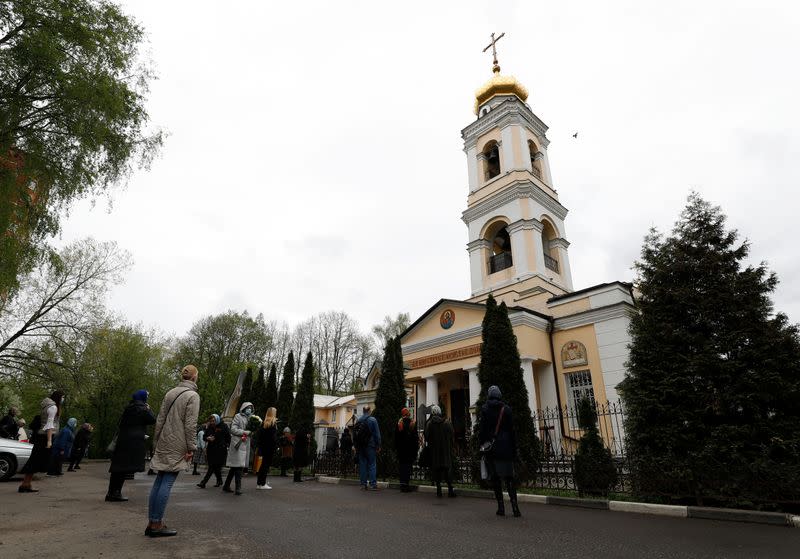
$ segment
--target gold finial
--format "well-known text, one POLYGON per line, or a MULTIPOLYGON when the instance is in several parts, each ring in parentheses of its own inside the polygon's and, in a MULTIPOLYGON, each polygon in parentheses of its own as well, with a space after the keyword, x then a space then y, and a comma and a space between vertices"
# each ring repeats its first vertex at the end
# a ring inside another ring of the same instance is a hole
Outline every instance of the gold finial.
POLYGON ((495 38, 495 33, 491 33, 491 43, 482 50, 485 52, 490 48, 492 49, 493 59, 493 73, 499 74, 500 70, 500 67, 498 63, 496 49, 496 43, 504 36, 504 32, 495 38))

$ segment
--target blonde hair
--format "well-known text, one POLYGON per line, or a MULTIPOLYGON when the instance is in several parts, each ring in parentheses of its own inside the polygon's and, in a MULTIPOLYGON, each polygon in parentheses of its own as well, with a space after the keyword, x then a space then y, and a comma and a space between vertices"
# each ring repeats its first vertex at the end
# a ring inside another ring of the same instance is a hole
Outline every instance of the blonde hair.
POLYGON ((277 411, 275 407, 271 407, 267 409, 264 421, 263 420, 263 425, 265 428, 269 428, 275 425, 277 421, 277 416, 276 418, 277 411))
POLYGON ((198 377, 198 372, 197 368, 193 365, 187 365, 181 370, 181 375, 183 380, 194 380, 198 377))

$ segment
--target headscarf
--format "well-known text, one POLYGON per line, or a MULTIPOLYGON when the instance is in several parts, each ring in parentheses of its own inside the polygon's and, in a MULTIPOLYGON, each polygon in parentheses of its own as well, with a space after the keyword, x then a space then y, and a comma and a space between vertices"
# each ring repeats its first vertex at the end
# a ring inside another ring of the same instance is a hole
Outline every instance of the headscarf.
POLYGON ((403 407, 401 411, 401 417, 406 417, 410 416, 410 411, 407 409, 409 408, 403 407))
POLYGON ((496 385, 492 385, 488 390, 488 399, 491 400, 501 400, 502 396, 500 389, 496 385))
POLYGON ((71 429, 74 430, 77 425, 77 419, 73 417, 71 418, 69 418, 67 422, 67 426, 71 429))
POLYGON ((398 422, 397 427, 398 431, 402 432, 404 429, 405 424, 403 419, 410 418, 410 412, 407 408, 403 407, 401 411, 401 418, 398 422))
POLYGON ((149 396, 149 392, 145 389, 140 389, 133 393, 132 398, 135 401, 139 401, 145 403, 147 402, 149 396))
POLYGON ((219 425, 221 422, 221 417, 217 414, 212 414, 213 420, 214 418, 215 425, 219 425))
POLYGON ((433 405, 431 408, 431 414, 435 416, 440 416, 442 415, 442 411, 439 405, 433 405))
POLYGON ((291 431, 290 426, 289 428, 288 426, 284 428, 283 431, 284 434, 288 434, 292 432, 291 431))

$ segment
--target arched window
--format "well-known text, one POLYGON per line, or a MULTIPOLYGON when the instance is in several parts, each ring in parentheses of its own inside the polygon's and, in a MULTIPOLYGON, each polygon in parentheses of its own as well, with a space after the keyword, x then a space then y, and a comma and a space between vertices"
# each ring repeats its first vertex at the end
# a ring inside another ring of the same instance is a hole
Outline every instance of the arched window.
POLYGON ((530 139, 528 142, 530 162, 531 164, 532 172, 537 178, 542 179, 542 169, 541 160, 543 159, 544 155, 539 149, 537 145, 530 139))
POLYGON ((513 265, 513 261, 510 236, 507 230, 505 222, 499 221, 490 227, 487 231, 485 238, 490 244, 489 273, 492 274, 511 267, 513 265))
POLYGON ((500 162, 499 147, 497 141, 490 141, 484 148, 482 153, 484 164, 484 180, 487 181, 499 175, 501 170, 500 167, 500 162))
POLYGON ((555 229, 552 224, 545 220, 543 220, 542 239, 542 243, 545 267, 556 273, 559 273, 559 268, 556 250, 551 247, 551 242, 557 238, 557 234, 555 229))

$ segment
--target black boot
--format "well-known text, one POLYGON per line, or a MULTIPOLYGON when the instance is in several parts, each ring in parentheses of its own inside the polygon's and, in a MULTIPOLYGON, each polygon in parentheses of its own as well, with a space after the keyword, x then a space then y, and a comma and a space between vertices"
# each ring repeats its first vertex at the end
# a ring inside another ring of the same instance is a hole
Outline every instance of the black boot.
POLYGON ((125 502, 129 500, 127 497, 122 496, 120 490, 112 493, 108 493, 105 498, 105 501, 112 502, 125 502))
POLYGON ((294 472, 294 476, 293 481, 296 482, 302 482, 302 474, 300 470, 295 470, 294 472))
POLYGON ((493 487, 496 500, 498 504, 498 508, 496 514, 499 516, 505 516, 505 510, 501 485, 499 479, 493 487))
POLYGON ((223 492, 229 493, 233 492, 230 487, 230 485, 234 475, 234 473, 232 469, 231 468, 228 472, 227 476, 222 489, 223 492))
POLYGON ((437 483, 436 486, 436 493, 438 498, 444 497, 443 496, 441 486, 441 485, 437 483))
POLYGON ((508 481, 507 484, 508 491, 512 507, 513 515, 515 517, 521 517, 521 513, 518 506, 517 496, 516 489, 512 481, 508 481))
POLYGON ((448 489, 448 497, 452 498, 456 497, 456 494, 453 487, 451 485, 448 489))
POLYGON ((237 479, 235 483, 235 494, 238 495, 242 495, 241 486, 241 480, 239 479, 237 479))

